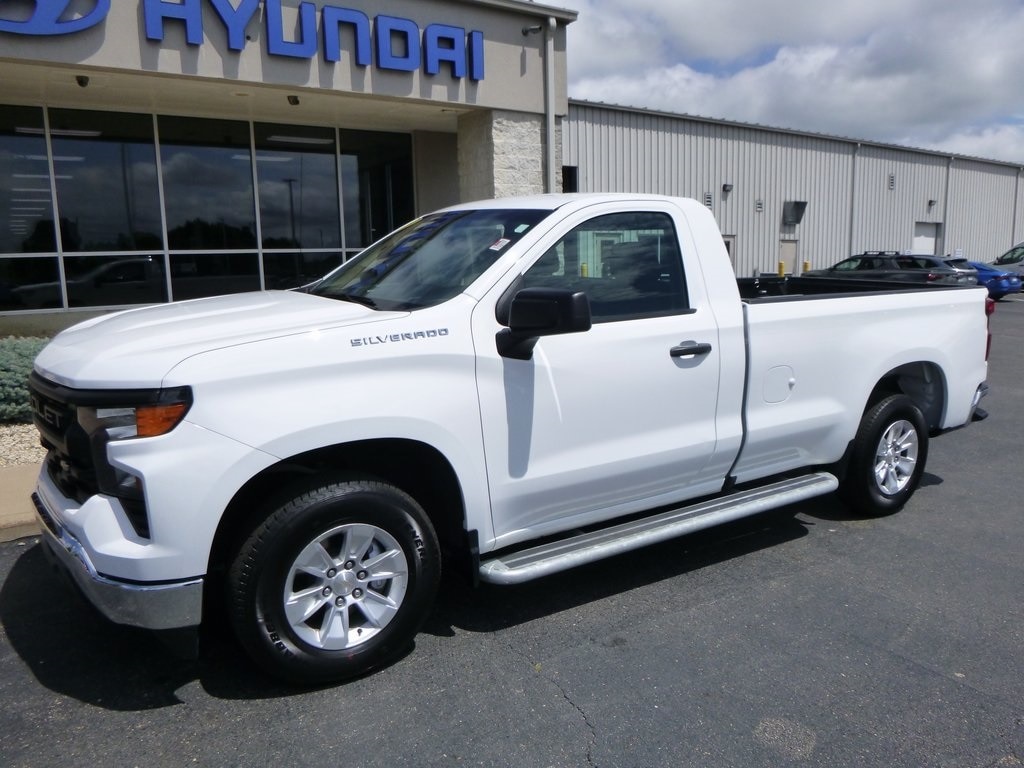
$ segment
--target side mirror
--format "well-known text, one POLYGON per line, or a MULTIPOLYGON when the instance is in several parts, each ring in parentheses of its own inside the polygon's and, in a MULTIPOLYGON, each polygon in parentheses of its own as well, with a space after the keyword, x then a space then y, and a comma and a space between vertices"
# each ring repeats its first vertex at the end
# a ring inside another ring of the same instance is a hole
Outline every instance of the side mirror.
POLYGON ((588 331, 592 325, 589 301, 585 293, 566 289, 540 288, 527 288, 517 292, 511 302, 508 314, 508 327, 501 330, 496 336, 497 351, 501 356, 521 360, 530 360, 534 346, 540 337, 545 336, 588 331))

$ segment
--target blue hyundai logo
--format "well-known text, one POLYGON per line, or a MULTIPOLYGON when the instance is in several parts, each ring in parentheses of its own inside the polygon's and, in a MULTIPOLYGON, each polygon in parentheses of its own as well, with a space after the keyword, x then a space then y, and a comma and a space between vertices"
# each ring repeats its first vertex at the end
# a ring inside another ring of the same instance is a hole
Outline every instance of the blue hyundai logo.
POLYGON ((35 0, 35 10, 27 20, 9 20, 0 18, 0 31, 26 35, 47 36, 68 34, 90 28, 103 20, 110 10, 111 0, 96 0, 93 10, 76 18, 65 19, 64 17, 72 0, 35 0))

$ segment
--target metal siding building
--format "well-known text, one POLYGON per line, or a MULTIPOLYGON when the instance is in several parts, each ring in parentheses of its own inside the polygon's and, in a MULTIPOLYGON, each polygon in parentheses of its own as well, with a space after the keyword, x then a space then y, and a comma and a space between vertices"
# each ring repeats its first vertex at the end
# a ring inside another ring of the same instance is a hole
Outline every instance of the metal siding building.
POLYGON ((563 123, 563 163, 577 169, 578 190, 583 192, 614 191, 657 193, 697 198, 712 208, 728 244, 738 275, 777 270, 780 260, 788 271, 799 272, 807 262, 812 268, 826 267, 854 252, 889 249, 944 253, 960 251, 971 260, 990 261, 1014 244, 1024 231, 1019 187, 1022 168, 1011 164, 869 142, 644 110, 569 100, 569 116, 563 123), (786 223, 787 203, 805 203, 798 223, 786 223))

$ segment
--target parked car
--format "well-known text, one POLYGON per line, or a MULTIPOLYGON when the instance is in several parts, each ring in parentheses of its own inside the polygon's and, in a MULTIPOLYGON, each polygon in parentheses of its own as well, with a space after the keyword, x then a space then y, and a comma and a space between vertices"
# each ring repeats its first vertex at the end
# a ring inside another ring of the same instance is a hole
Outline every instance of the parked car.
POLYGON ((990 298, 997 300, 1009 294, 1020 292, 1022 283, 1020 275, 991 264, 976 262, 970 262, 978 274, 978 283, 988 288, 990 298))
POLYGON ((969 260, 963 257, 955 257, 948 255, 940 258, 947 265, 957 271, 959 283, 973 285, 978 283, 978 273, 976 268, 971 264, 969 260))
POLYGON ((804 276, 819 277, 847 278, 869 280, 885 280, 943 285, 961 284, 965 282, 959 270, 949 264, 942 258, 933 256, 906 254, 895 251, 871 251, 849 257, 828 268, 803 272, 804 276))
POLYGON ((1024 243, 1019 243, 995 260, 992 266, 1020 275, 1024 276, 1024 243))

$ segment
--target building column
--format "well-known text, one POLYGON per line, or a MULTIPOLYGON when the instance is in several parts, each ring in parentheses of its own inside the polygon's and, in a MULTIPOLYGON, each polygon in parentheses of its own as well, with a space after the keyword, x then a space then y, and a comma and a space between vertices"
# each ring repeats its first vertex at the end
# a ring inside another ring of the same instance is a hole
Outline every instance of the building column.
MULTIPOLYGON (((464 201, 543 193, 545 185, 545 131, 544 116, 518 112, 481 110, 463 115, 459 118, 458 130, 459 197, 464 201)), ((561 120, 557 120, 555 129, 556 143, 555 158, 561 158, 561 120)), ((561 189, 561 165, 555 168, 556 192, 561 189)))

